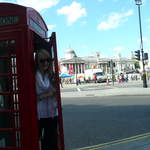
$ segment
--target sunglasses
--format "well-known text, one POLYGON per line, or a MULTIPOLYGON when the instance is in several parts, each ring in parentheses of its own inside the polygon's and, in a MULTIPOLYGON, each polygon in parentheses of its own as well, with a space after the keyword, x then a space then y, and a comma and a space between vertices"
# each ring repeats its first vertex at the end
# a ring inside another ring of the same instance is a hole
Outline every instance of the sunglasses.
POLYGON ((52 58, 49 58, 45 59, 40 59, 40 63, 44 64, 46 62, 50 63, 51 59, 52 58))

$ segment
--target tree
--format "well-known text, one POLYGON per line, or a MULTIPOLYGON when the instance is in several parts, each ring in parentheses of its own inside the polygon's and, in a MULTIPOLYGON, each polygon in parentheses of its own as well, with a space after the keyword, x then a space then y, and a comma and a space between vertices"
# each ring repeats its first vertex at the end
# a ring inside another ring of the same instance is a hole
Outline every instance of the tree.
POLYGON ((135 69, 140 69, 139 61, 135 61, 134 63, 135 69))

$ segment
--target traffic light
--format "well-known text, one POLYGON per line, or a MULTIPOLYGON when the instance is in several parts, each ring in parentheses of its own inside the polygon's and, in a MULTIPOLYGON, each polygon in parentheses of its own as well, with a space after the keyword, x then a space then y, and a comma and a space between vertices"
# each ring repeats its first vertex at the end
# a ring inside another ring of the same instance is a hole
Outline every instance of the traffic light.
POLYGON ((135 51, 135 58, 136 60, 140 60, 140 50, 136 50, 138 51, 135 51))
POLYGON ((144 60, 148 60, 148 53, 144 53, 144 60))

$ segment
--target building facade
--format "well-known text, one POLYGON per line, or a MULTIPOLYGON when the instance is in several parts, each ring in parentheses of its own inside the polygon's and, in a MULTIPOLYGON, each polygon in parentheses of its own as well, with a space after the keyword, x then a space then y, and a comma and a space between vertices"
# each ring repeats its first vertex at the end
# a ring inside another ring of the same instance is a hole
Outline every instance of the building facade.
POLYGON ((59 61, 60 69, 60 73, 77 74, 84 74, 85 70, 90 69, 101 69, 105 74, 109 74, 112 73, 112 68, 115 74, 116 73, 124 73, 131 72, 135 70, 135 64, 134 66, 135 60, 131 57, 132 58, 127 58, 121 57, 121 54, 119 54, 115 56, 108 58, 102 58, 99 53, 97 53, 93 56, 89 56, 81 57, 77 56, 74 50, 70 48, 65 51, 65 57, 60 59, 59 61))

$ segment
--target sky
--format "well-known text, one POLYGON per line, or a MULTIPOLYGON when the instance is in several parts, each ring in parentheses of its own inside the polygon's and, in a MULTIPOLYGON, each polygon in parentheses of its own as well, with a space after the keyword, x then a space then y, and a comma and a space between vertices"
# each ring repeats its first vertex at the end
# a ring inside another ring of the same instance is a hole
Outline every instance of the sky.
MULTIPOLYGON (((58 58, 64 58, 65 51, 69 48, 73 49, 78 57, 88 56, 95 55, 97 52, 100 53, 100 57, 111 57, 116 55, 120 53, 122 57, 126 57, 131 56, 131 53, 140 48, 140 32, 139 23, 138 8, 134 0, 0 0, 0 2, 4 2, 15 3, 22 5, 31 7, 35 9, 40 13, 43 18, 49 29, 48 34, 50 36, 52 32, 56 32, 57 42, 58 58)), ((143 40, 143 44, 144 52, 150 53, 150 17, 149 13, 150 7, 150 0, 142 0, 142 5, 140 6, 141 14, 142 34, 143 40)))

